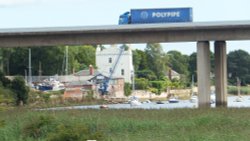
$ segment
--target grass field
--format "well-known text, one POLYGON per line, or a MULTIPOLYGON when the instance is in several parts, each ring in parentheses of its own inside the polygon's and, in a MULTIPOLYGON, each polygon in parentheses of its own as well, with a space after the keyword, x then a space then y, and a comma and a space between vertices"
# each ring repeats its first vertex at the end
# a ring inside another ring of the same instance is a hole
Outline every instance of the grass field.
POLYGON ((0 112, 0 141, 83 141, 88 139, 92 139, 114 141, 249 141, 250 137, 250 109, 242 108, 230 108, 226 109, 222 108, 200 109, 172 109, 150 110, 135 109, 131 110, 113 110, 109 109, 95 110, 79 110, 57 111, 37 111, 23 108, 21 109, 16 109, 0 112))

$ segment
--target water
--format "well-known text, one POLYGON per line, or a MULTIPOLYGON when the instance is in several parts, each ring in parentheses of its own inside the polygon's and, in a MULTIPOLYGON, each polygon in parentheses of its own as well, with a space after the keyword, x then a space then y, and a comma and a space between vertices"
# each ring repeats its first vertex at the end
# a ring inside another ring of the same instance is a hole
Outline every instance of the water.
MULTIPOLYGON (((170 103, 167 101, 163 101, 162 100, 163 104, 158 104, 155 102, 148 103, 144 103, 138 106, 132 106, 129 104, 109 104, 107 105, 109 109, 164 109, 183 108, 196 108, 198 107, 198 103, 192 103, 188 100, 179 100, 179 102, 177 103, 170 103)), ((242 102, 236 102, 237 96, 229 96, 228 99, 228 107, 239 107, 237 108, 244 107, 250 107, 250 96, 242 96, 243 100, 242 102)), ((77 106, 63 107, 49 108, 45 110, 58 110, 75 109, 100 109, 100 105, 86 105, 82 106, 77 106)), ((215 107, 215 104, 211 104, 211 107, 215 107)), ((46 109, 42 109, 44 110, 46 109)))

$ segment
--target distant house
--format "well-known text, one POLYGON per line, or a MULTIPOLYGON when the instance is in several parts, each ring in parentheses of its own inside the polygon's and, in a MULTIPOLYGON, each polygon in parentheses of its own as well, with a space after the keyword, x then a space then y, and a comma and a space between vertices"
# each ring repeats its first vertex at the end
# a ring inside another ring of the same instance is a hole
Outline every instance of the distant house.
MULTIPOLYGON (((104 81, 108 79, 108 77, 103 75, 104 74, 99 73, 95 75, 89 75, 88 71, 85 71, 83 70, 76 73, 75 74, 76 76, 79 75, 79 77, 89 78, 86 80, 72 81, 68 83, 65 89, 64 95, 64 99, 69 99, 80 100, 87 96, 89 92, 93 92, 93 97, 96 98, 100 98, 100 94, 98 90, 103 83, 104 81), (83 75, 87 75, 88 76, 83 76, 83 75)), ((109 81, 109 85, 108 90, 109 91, 108 96, 111 98, 123 98, 124 96, 124 89, 123 91, 124 85, 124 78, 113 78, 109 81)), ((90 74, 94 74, 96 73, 92 73, 90 74)))
POLYGON ((165 74, 167 78, 171 80, 174 79, 180 80, 181 75, 175 71, 171 69, 168 70, 168 72, 167 70, 165 74))

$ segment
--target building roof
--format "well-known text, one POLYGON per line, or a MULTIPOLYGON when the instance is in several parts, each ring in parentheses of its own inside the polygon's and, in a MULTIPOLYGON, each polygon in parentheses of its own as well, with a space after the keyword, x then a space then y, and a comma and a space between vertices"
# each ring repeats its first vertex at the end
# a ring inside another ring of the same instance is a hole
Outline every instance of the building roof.
MULTIPOLYGON (((75 76, 90 76, 90 72, 88 68, 87 70, 81 70, 73 74, 75 76)), ((100 72, 98 70, 94 70, 94 72, 92 76, 98 75, 100 72)))

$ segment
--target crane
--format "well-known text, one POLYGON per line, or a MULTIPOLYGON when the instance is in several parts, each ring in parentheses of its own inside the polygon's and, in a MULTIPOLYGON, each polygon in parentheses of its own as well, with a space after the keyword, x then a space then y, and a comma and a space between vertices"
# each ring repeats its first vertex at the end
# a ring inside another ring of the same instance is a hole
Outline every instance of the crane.
POLYGON ((108 89, 110 80, 111 80, 114 73, 116 69, 117 65, 118 64, 123 52, 124 52, 124 48, 126 47, 122 46, 121 45, 118 56, 117 57, 115 62, 110 70, 110 73, 108 78, 106 79, 104 79, 104 80, 99 89, 99 90, 101 93, 101 95, 107 95, 108 93, 108 89))

